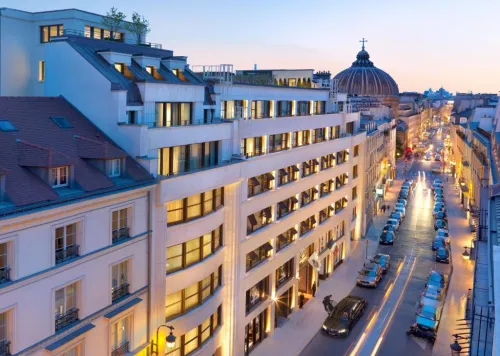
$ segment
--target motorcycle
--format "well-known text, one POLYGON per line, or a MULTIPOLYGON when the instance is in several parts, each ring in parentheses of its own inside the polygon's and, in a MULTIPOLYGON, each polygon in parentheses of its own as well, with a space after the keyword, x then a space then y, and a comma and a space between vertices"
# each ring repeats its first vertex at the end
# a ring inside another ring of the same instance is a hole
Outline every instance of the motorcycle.
POLYGON ((437 335, 435 331, 424 329, 420 327, 416 324, 414 324, 406 331, 407 335, 410 335, 419 338, 425 339, 429 341, 433 344, 434 344, 437 335))

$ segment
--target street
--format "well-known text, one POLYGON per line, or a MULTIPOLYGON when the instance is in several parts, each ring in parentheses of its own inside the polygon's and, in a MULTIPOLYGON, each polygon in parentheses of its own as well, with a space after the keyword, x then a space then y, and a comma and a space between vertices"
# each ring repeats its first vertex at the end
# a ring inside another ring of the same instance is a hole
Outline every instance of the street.
MULTIPOLYGON (((338 355, 444 355, 450 352, 451 335, 455 329, 457 319, 463 318, 462 288, 447 300, 453 307, 445 305, 445 313, 442 318, 438 338, 434 346, 424 340, 406 336, 406 331, 415 320, 415 315, 421 294, 424 290, 427 276, 432 269, 449 275, 452 266, 435 262, 435 253, 431 248, 435 233, 432 212, 434 203, 433 194, 430 188, 433 180, 439 176, 445 182, 448 175, 431 174, 431 162, 423 160, 415 160, 404 173, 405 177, 412 179, 416 182, 414 194, 409 200, 406 209, 406 215, 396 235, 394 246, 379 246, 377 252, 391 255, 391 267, 378 287, 374 290, 355 286, 350 294, 363 297, 369 302, 364 315, 355 326, 346 339, 335 339, 319 331, 303 351, 302 355, 321 355, 325 354, 338 355), (398 269, 398 261, 405 261, 404 266, 398 269)), ((461 227, 460 236, 468 234, 464 216, 450 177, 450 182, 445 184, 447 208, 451 223, 461 227)), ((371 240, 377 240, 390 212, 387 212, 375 220, 367 236, 371 240)), ((452 263, 462 264, 461 252, 452 242, 452 263)), ((402 180, 396 180, 389 191, 392 199, 398 194, 402 180)), ((450 227, 452 240, 455 227, 450 227)), ((453 282, 457 278, 463 278, 459 275, 453 276, 453 282)), ((465 280, 463 284, 471 284, 471 280, 465 280)), ((470 265, 463 267, 472 271, 470 265)))

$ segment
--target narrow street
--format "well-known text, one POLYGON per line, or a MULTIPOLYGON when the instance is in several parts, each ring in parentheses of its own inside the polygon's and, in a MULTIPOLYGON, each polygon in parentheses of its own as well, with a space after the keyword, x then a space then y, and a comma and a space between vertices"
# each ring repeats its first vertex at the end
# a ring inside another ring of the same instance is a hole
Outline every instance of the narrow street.
MULTIPOLYGON (((303 351, 302 355, 318 355, 322 354, 343 355, 450 355, 449 345, 453 340, 451 336, 457 329, 457 320, 464 318, 467 291, 472 285, 472 263, 462 259, 463 247, 470 242, 471 234, 459 201, 458 196, 449 176, 432 174, 431 169, 432 161, 416 160, 409 164, 407 172, 403 172, 404 162, 397 164, 401 170, 397 176, 413 179, 416 183, 413 196, 409 199, 406 211, 406 216, 396 234, 394 246, 379 246, 377 252, 391 255, 391 267, 378 287, 373 290, 355 286, 350 294, 363 297, 369 302, 364 315, 345 340, 330 337, 319 331, 303 351), (433 194, 430 188, 433 180, 438 177, 446 181, 447 176, 450 182, 445 183, 445 193, 450 226, 452 263, 455 267, 446 300, 437 339, 434 345, 422 339, 407 336, 406 331, 415 320, 415 315, 421 294, 424 290, 427 276, 432 269, 449 275, 451 271, 451 265, 436 263, 435 253, 431 248, 435 233, 432 213, 434 202, 433 194), (399 272, 398 261, 404 261, 404 265, 399 272)), ((366 238, 377 241, 389 213, 376 218, 366 238)), ((386 202, 392 206, 403 179, 395 181, 386 197, 386 202)))

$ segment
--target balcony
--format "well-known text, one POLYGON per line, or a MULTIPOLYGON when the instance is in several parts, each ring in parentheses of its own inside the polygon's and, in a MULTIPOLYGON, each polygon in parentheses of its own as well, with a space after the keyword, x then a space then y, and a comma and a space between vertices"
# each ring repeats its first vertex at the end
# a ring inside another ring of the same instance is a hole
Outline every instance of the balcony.
POLYGON ((129 238, 130 236, 129 231, 130 233, 130 229, 129 227, 125 227, 118 230, 113 231, 112 234, 112 244, 117 243, 129 238))
MULTIPOLYGON (((5 283, 10 281, 10 270, 12 270, 8 267, 4 267, 0 268, 0 284, 5 283)), ((1 356, 1 352, 0 354, 1 356)))
POLYGON ((55 256, 56 264, 59 264, 79 256, 79 245, 74 245, 68 247, 64 249, 56 250, 55 256))
POLYGON ((72 29, 64 29, 62 36, 52 36, 51 39, 60 37, 71 36, 76 36, 90 38, 97 40, 107 41, 124 43, 137 46, 154 48, 158 49, 162 49, 162 45, 160 44, 142 41, 138 43, 136 39, 130 36, 127 37, 123 32, 122 39, 114 39, 109 37, 97 39, 91 37, 89 32, 85 31, 72 29))
POLYGON ((111 356, 122 356, 126 355, 129 351, 129 342, 127 341, 117 348, 115 349, 111 352, 111 356))
POLYGON ((11 342, 8 340, 6 339, 4 339, 0 341, 0 356, 9 356, 11 355, 10 350, 10 346, 11 342))
POLYGON ((125 283, 112 289, 112 302, 115 302, 128 295, 129 295, 129 286, 131 286, 127 283, 125 283))
POLYGON ((56 316, 55 323, 55 328, 56 332, 70 325, 79 320, 78 315, 79 309, 77 308, 70 308, 66 313, 62 314, 56 316))

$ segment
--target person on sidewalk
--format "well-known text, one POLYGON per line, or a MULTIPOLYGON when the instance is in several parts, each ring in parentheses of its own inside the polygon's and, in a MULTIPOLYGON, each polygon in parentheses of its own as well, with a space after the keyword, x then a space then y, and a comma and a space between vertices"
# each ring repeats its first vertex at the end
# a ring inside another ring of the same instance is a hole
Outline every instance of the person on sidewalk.
POLYGON ((304 300, 305 298, 304 294, 300 294, 299 297, 299 309, 302 309, 304 304, 304 300))
POLYGON ((316 286, 316 282, 314 282, 312 286, 312 296, 315 297, 316 289, 317 291, 316 286))

